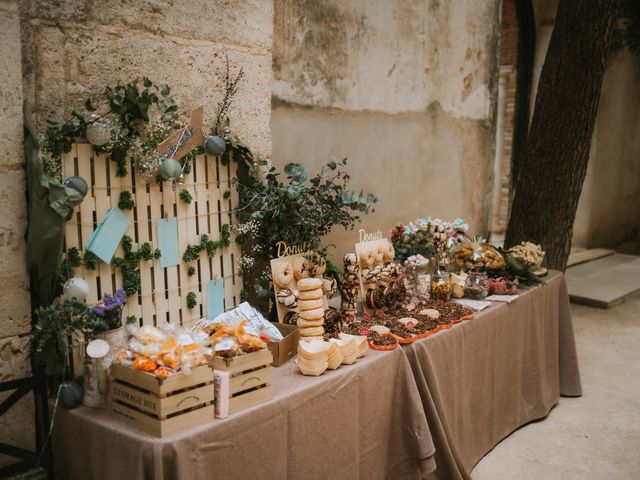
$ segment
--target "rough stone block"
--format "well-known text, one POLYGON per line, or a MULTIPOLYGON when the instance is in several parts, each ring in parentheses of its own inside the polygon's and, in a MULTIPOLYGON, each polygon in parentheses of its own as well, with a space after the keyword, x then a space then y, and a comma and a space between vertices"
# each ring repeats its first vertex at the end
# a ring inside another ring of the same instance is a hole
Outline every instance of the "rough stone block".
POLYGON ((262 0, 225 0, 213 2, 206 0, 159 2, 155 0, 140 0, 133 2, 124 2, 117 0, 89 0, 92 19, 102 24, 122 26, 129 29, 176 36, 185 39, 193 39, 220 42, 228 41, 250 48, 271 49, 273 2, 262 0))
POLYGON ((0 136, 3 140, 0 149, 0 166, 19 165, 23 163, 22 136, 22 83, 20 41, 20 26, 18 13, 14 2, 2 2, 0 6, 0 56, 3 62, 3 66, 0 70, 0 109, 0 136), (10 8, 12 3, 14 4, 14 8, 10 8))
POLYGON ((27 207, 25 193, 26 186, 25 181, 25 172, 21 170, 11 170, 0 174, 0 204, 6 212, 11 212, 11 214, 0 215, 0 276, 7 275, 19 275, 26 272, 25 261, 25 243, 24 238, 27 226, 26 221, 27 207))
POLYGON ((35 33, 34 44, 47 45, 47 53, 42 53, 38 67, 36 85, 43 84, 43 88, 37 90, 36 105, 42 105, 41 116, 54 117, 48 113, 66 111, 67 116, 71 109, 81 104, 87 96, 119 81, 125 82, 137 77, 147 76, 156 82, 171 84, 173 94, 184 113, 201 104, 205 106, 205 125, 210 125, 223 94, 224 54, 228 54, 233 70, 244 67, 245 75, 229 114, 233 131, 251 145, 266 154, 270 154, 270 134, 269 130, 271 85, 271 56, 267 53, 254 53, 203 42, 181 41, 130 30, 112 30, 79 28, 59 30, 44 26, 35 33))
POLYGON ((27 377, 31 374, 30 359, 30 335, 23 335, 4 338, 0 339, 0 382, 27 377))
POLYGON ((29 287, 29 283, 26 276, 0 276, 0 285, 2 285, 3 291, 0 297, 0 310, 2 314, 0 317, 0 338, 30 333, 31 327, 31 319, 29 287))
POLYGON ((87 14, 87 0, 26 0, 22 8, 30 18, 36 18, 57 21, 82 21, 86 20, 87 14))

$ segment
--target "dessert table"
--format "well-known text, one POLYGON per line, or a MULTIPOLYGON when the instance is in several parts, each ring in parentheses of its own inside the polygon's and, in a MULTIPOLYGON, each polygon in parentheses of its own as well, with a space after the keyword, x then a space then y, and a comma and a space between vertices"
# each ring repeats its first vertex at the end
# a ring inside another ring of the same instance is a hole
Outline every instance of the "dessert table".
POLYGON ((531 421, 546 416, 561 395, 576 396, 582 392, 564 275, 551 271, 544 285, 526 290, 512 303, 497 303, 449 329, 390 352, 370 351, 353 365, 344 365, 319 377, 302 376, 292 360, 274 370, 275 396, 271 401, 160 440, 111 418, 107 410, 82 407, 71 410, 58 409, 55 418, 53 445, 57 478, 72 479, 100 478, 191 479, 235 478, 287 479, 470 478, 469 472, 479 459, 514 430, 531 421))
POLYGON ((55 419, 53 441, 56 475, 61 479, 226 479, 300 479, 309 478, 364 479, 401 478, 407 473, 423 477, 435 469, 434 450, 419 394, 406 356, 401 349, 391 352, 370 351, 353 365, 344 365, 319 377, 305 377, 299 373, 293 360, 274 369, 275 397, 270 401, 237 413, 224 420, 217 419, 167 438, 156 438, 111 418, 107 410, 79 407, 72 410, 58 409, 55 419))
POLYGON ((545 417, 561 396, 581 396, 581 386, 567 291, 564 276, 558 272, 550 272, 543 285, 525 291, 512 303, 497 303, 477 313, 473 319, 408 346, 404 350, 412 367, 436 450, 437 469, 428 478, 449 479, 470 479, 469 472, 482 457, 504 438, 524 424, 545 417))

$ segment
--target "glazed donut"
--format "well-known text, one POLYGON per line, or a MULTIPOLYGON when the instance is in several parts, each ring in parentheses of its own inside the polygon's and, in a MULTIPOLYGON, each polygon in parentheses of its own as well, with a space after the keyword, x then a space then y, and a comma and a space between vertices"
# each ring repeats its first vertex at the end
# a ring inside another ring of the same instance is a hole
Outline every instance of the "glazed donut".
POLYGON ((384 243, 380 243, 375 247, 374 256, 375 260, 375 264, 380 264, 384 262, 386 247, 384 243))
POLYGON ((283 319, 283 323, 288 324, 296 325, 299 318, 298 313, 294 311, 289 311, 284 315, 283 319))
POLYGON ((315 326, 317 327, 312 327, 300 328, 300 335, 308 337, 309 336, 321 336, 324 332, 324 330, 322 326, 315 326))
POLYGON ((321 289, 323 283, 322 279, 316 278, 303 278, 297 281, 297 287, 300 292, 318 289, 321 289))
POLYGON ((391 242, 387 242, 385 247, 384 254, 384 260, 387 261, 392 261, 395 257, 395 250, 391 242))
POLYGON ((302 257, 296 257, 293 262, 293 273, 297 281, 298 280, 310 277, 309 276, 309 271, 308 271, 305 259, 302 257))
POLYGON ((318 265, 314 265, 313 269, 315 278, 316 277, 321 278, 322 276, 326 270, 326 264, 325 260, 320 257, 320 261, 318 265))
POLYGON ((358 261, 357 257, 355 253, 347 253, 344 257, 344 265, 349 266, 356 266, 358 261))
POLYGON ((297 306, 298 292, 297 290, 292 290, 288 288, 284 288, 276 293, 277 301, 283 305, 288 308, 294 308, 297 306))
POLYGON ((322 308, 315 308, 317 309, 303 311, 299 312, 299 316, 305 320, 315 320, 324 319, 324 309, 322 308))
POLYGON ((323 325, 324 323, 324 319, 314 320, 306 320, 300 317, 297 321, 297 326, 301 328, 314 327, 318 327, 323 325))
POLYGON ((274 277, 273 279, 276 284, 277 285, 282 288, 286 288, 290 284, 293 279, 294 274, 293 269, 290 263, 286 262, 279 262, 274 268, 274 277))
POLYGON ((313 290, 301 291, 298 296, 299 300, 314 300, 321 299, 323 295, 323 292, 319 289, 315 289, 313 290))
POLYGON ((323 305, 323 300, 321 299, 317 299, 315 300, 302 300, 298 301, 298 304, 300 311, 307 311, 317 309, 322 307, 323 305))

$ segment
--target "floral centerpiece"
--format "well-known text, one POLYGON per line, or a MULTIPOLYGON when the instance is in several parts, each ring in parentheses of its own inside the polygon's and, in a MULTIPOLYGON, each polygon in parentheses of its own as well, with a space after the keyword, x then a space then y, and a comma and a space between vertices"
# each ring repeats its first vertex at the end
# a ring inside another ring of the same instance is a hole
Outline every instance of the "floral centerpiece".
POLYGON ((465 234, 469 227, 463 219, 457 219, 453 222, 449 222, 436 218, 424 217, 415 220, 406 225, 399 224, 391 230, 391 239, 396 252, 396 258, 403 262, 413 255, 420 255, 431 258, 437 252, 440 262, 448 262, 448 257, 445 252, 453 245, 461 242, 466 238, 465 234))

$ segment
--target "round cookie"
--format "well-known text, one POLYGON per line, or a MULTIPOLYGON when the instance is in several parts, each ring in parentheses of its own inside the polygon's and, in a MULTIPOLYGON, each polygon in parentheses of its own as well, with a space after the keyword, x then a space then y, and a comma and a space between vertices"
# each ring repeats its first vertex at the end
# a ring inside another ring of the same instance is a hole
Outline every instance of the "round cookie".
POLYGON ((301 328, 314 327, 318 327, 323 325, 324 323, 324 319, 312 320, 306 320, 302 318, 299 318, 297 322, 297 326, 301 328))
POLYGON ((323 293, 321 289, 314 289, 316 290, 311 290, 299 292, 298 299, 301 300, 314 300, 321 299, 323 295, 323 293))
POLYGON ((297 284, 297 288, 300 292, 318 289, 321 289, 323 283, 322 279, 316 278, 303 278, 298 280, 297 284))
POLYGON ((300 328, 300 335, 303 336, 309 337, 310 336, 319 336, 323 334, 324 330, 322 326, 315 326, 317 327, 312 327, 300 328))
POLYGON ((320 308, 324 305, 322 299, 317 299, 315 300, 298 300, 298 304, 300 312, 304 311, 308 311, 320 308))
POLYGON ((304 311, 299 312, 300 319, 301 318, 307 320, 315 320, 324 319, 324 309, 322 308, 316 308, 316 309, 304 311))
POLYGON ((294 272, 292 267, 290 263, 286 262, 279 262, 274 268, 274 272, 273 279, 276 284, 280 287, 285 288, 290 284, 294 277, 294 272))

